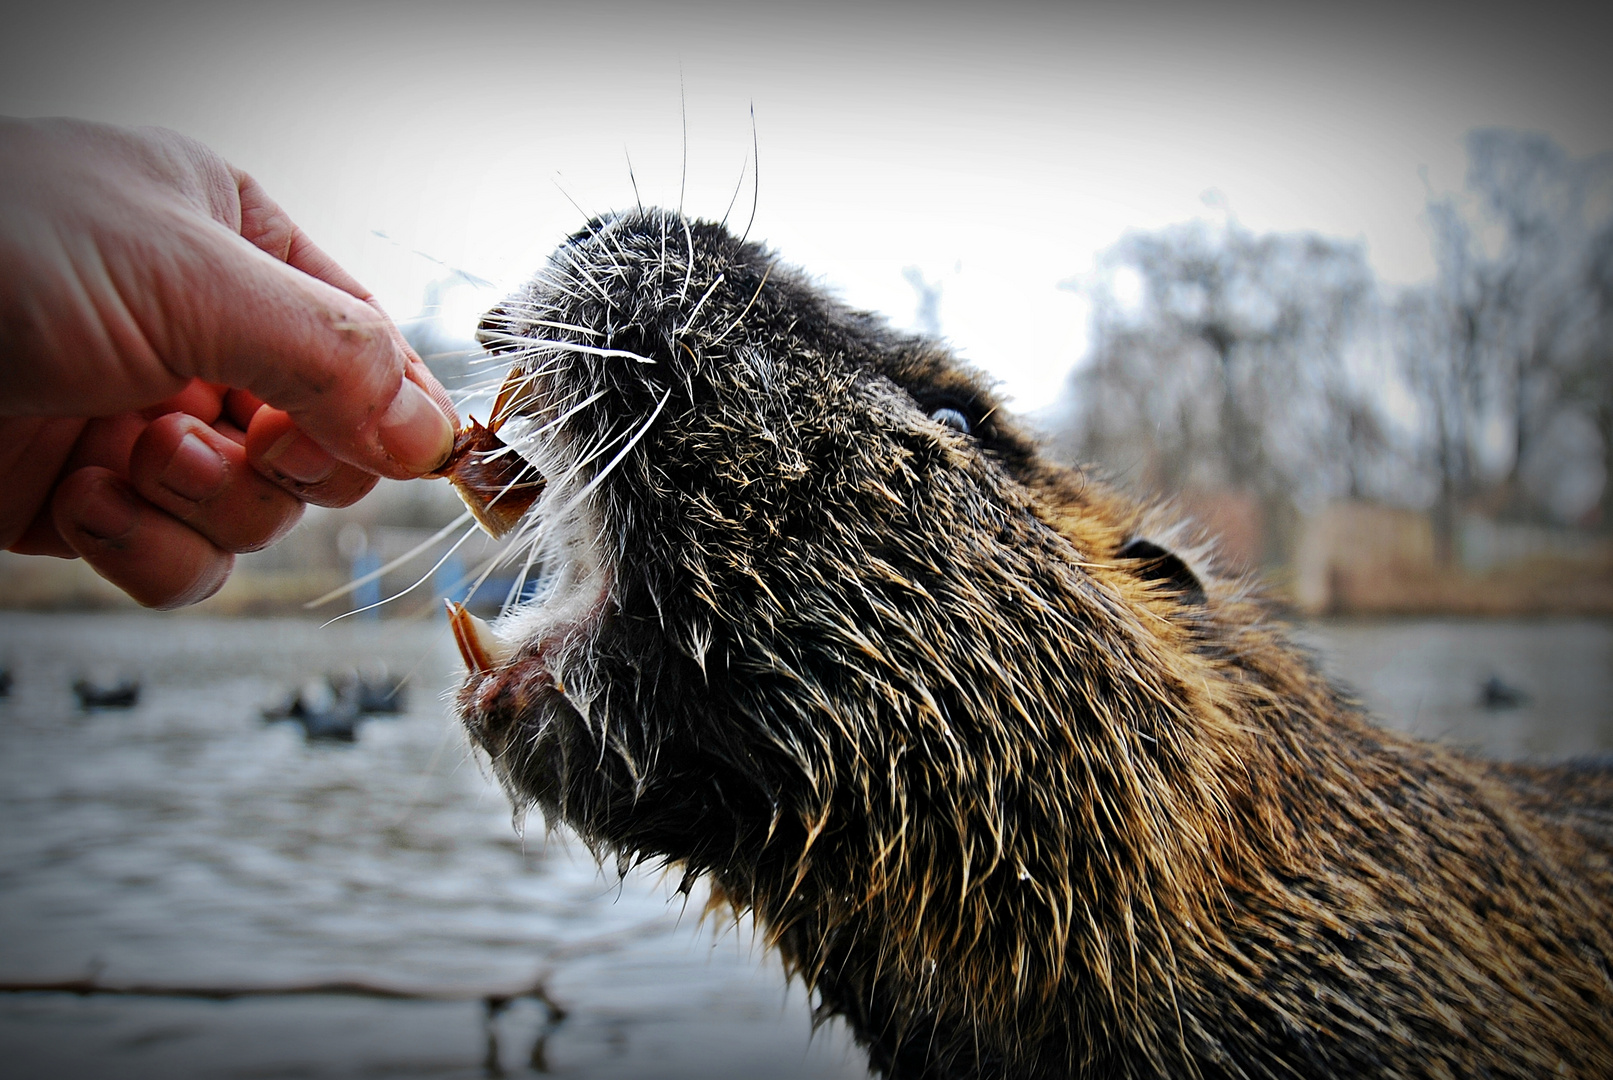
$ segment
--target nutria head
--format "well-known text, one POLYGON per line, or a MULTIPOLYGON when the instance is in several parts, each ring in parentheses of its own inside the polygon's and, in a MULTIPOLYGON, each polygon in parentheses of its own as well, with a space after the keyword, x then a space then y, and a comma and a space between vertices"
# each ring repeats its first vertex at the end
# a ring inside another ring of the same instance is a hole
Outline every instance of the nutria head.
POLYGON ((460 697, 464 719, 511 792, 618 857, 660 859, 712 877, 724 896, 755 911, 791 962, 888 1057, 964 1017, 992 1023, 1007 1055, 1053 1028, 1115 1029, 1121 1022, 1115 982, 1162 977, 1166 936, 1204 920, 1231 829, 1238 769, 1219 709, 1188 668, 1212 595, 1180 558, 1141 536, 1141 514, 1077 475, 1044 462, 977 375, 939 346, 842 306, 765 250, 710 224, 651 209, 594 221, 570 238, 535 282, 486 317, 483 340, 515 359, 504 435, 549 479, 527 539, 553 576, 546 596, 502 619, 460 697), (1056 986, 1072 978, 1090 984, 1089 1008, 1057 1002, 1056 986))
POLYGON ((564 245, 534 282, 487 317, 483 339, 515 361, 487 431, 471 428, 453 474, 495 532, 513 523, 547 590, 487 629, 459 611, 454 626, 472 671, 459 699, 466 723, 512 794, 621 860, 652 859, 713 880, 713 897, 751 911, 786 958, 891 1076, 1609 1075, 1613 1067, 1611 895, 1613 780, 1488 766, 1374 728, 1242 590, 1208 572, 1146 511, 1091 479, 1043 460, 976 376, 941 347, 842 306, 760 247, 670 213, 644 210, 592 222, 564 245), (512 494, 536 503, 526 515, 500 504, 512 494))

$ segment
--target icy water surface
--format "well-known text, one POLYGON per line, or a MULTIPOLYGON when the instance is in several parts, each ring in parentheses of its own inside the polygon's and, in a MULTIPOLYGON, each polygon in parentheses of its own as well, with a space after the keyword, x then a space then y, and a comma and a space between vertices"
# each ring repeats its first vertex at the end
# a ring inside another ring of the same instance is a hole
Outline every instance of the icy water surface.
MULTIPOLYGON (((207 1000, 33 994, 0 996, 0 1077, 470 1077, 549 1074, 582 1077, 857 1077, 867 1070, 838 1023, 812 1031, 807 996, 754 941, 750 928, 700 922, 701 891, 687 901, 657 875, 600 873, 588 853, 534 821, 524 841, 441 700, 459 670, 443 624, 222 621, 162 615, 35 616, 0 613, 0 661, 16 673, 11 696, 0 699, 0 982, 60 980, 92 975, 107 985, 266 986, 353 980, 459 999, 421 1002, 318 996, 207 1000), (407 714, 368 722, 355 745, 308 744, 292 723, 265 724, 258 709, 314 674, 378 659, 411 679, 407 714), (143 697, 131 711, 82 712, 68 688, 76 672, 138 674, 143 697), (525 998, 490 1019, 481 999, 541 981, 564 1016, 525 998)), ((1537 759, 1613 751, 1613 624, 1591 621, 1489 622, 1422 621, 1312 625, 1304 634, 1392 725, 1506 757, 1537 759), (1493 676, 1521 697, 1511 709, 1483 708, 1482 685, 1493 676)))
POLYGON ((461 669, 444 624, 341 623, 322 630, 308 621, 217 621, 175 616, 34 616, 0 613, 0 660, 17 675, 10 697, 0 700, 0 982, 70 979, 92 973, 108 985, 259 986, 346 980, 465 997, 461 1002, 395 1002, 324 996, 215 1001, 30 995, 0 997, 0 1077, 481 1077, 502 1072, 597 1077, 865 1077, 866 1069, 838 1025, 812 1032, 808 999, 742 927, 700 922, 701 890, 687 901, 658 875, 602 873, 582 846, 546 835, 538 818, 523 841, 503 793, 485 775, 441 699, 461 669), (313 674, 375 659, 411 676, 408 713, 365 723, 355 745, 309 744, 294 723, 265 724, 258 710, 313 674), (81 712, 69 686, 76 672, 141 675, 140 704, 128 711, 81 712), (524 989, 540 978, 566 1015, 556 1023, 537 1001, 518 1001, 488 1024, 482 995, 524 989))
POLYGON ((1613 622, 1580 619, 1510 620, 1409 619, 1390 621, 1340 621, 1304 627, 1298 636, 1318 650, 1324 668, 1354 689, 1369 708, 1388 725, 1423 738, 1440 740, 1488 756, 1533 762, 1613 753, 1613 622), (1497 691, 1515 691, 1516 705, 1483 704, 1485 684, 1497 691))

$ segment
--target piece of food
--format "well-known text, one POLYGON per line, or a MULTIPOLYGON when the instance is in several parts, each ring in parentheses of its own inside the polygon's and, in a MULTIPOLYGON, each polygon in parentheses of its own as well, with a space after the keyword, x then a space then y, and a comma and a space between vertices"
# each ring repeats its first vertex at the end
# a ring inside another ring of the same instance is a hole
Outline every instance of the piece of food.
POLYGON ((484 426, 474 418, 457 434, 452 452, 442 467, 430 476, 447 478, 477 521, 494 538, 502 538, 512 530, 543 492, 547 480, 523 457, 497 436, 495 426, 484 426))

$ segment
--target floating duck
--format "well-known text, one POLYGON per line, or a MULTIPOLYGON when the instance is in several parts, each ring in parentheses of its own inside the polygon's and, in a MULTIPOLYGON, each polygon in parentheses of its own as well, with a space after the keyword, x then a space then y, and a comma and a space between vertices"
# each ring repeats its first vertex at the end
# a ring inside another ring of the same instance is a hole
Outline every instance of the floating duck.
POLYGON ((140 680, 129 676, 123 676, 109 681, 80 676, 73 681, 72 688, 83 709, 127 709, 137 704, 141 688, 140 680))
POLYGON ((280 703, 262 710, 265 721, 296 720, 303 725, 306 737, 311 740, 355 741, 359 724, 367 714, 402 712, 403 708, 393 685, 385 680, 376 681, 354 671, 332 673, 323 679, 311 679, 292 692, 280 703))
POLYGON ((398 715, 407 711, 407 696, 405 680, 391 675, 385 665, 379 664, 362 669, 350 668, 328 675, 329 683, 338 696, 351 699, 362 715, 398 715))
POLYGON ((1519 707, 1529 700, 1529 695, 1524 690, 1506 683, 1497 675, 1492 673, 1480 686, 1480 704, 1486 709, 1507 709, 1519 707))

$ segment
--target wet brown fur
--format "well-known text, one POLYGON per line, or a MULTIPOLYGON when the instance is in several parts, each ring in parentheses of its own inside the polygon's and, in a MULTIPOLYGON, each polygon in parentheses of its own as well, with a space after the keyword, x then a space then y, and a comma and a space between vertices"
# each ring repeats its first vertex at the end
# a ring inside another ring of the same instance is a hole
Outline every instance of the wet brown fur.
POLYGON ((518 800, 534 801, 601 849, 710 875, 717 896, 755 914, 791 966, 869 1049, 872 1065, 892 1077, 1228 1076, 1613 1077, 1613 770, 1495 765, 1382 730, 1322 674, 1250 588, 1208 570, 1162 575, 1128 543, 1159 534, 1156 514, 1085 474, 1046 462, 973 374, 944 349, 844 309, 760 248, 669 215, 641 211, 579 232, 535 285, 489 318, 488 333, 533 373, 530 413, 552 419, 590 390, 604 397, 555 437, 574 455, 592 435, 653 416, 642 442, 596 495, 610 583, 598 622, 539 631, 513 617, 516 654, 501 670, 471 678, 460 698, 467 723, 518 800), (965 437, 927 419, 937 403, 967 408, 975 430, 965 437), (565 354, 568 339, 640 354, 653 364, 565 354), (590 326, 586 340, 554 326, 590 326))

